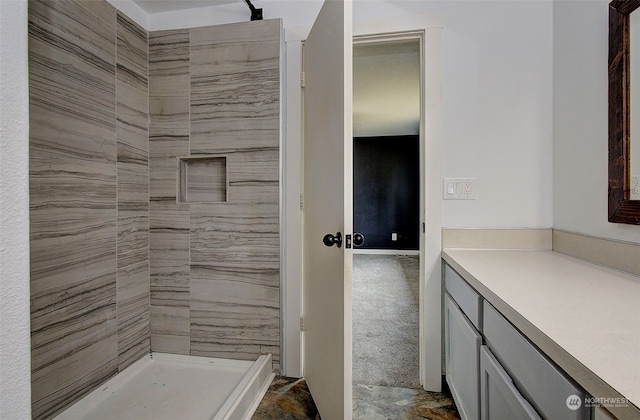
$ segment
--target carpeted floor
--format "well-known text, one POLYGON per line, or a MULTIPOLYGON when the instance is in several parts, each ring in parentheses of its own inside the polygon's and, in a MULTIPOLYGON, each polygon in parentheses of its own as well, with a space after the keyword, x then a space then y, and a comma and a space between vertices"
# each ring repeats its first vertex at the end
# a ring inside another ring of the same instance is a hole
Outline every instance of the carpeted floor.
POLYGON ((406 256, 355 254, 354 258, 353 281, 353 384, 360 384, 409 388, 419 388, 419 261, 419 256, 406 256))

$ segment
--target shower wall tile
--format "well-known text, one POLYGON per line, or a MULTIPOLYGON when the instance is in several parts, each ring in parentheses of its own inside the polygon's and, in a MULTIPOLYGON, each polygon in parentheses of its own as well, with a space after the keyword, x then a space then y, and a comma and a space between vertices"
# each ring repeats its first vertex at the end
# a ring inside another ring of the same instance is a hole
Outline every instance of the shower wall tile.
POLYGON ((153 351, 182 354, 190 354, 190 312, 189 308, 182 308, 159 306, 151 306, 151 344, 153 351))
POLYGON ((246 151, 233 153, 228 159, 229 177, 229 201, 235 203, 270 203, 277 204, 279 200, 279 182, 280 168, 278 147, 261 150, 251 149, 246 151))
POLYGON ((189 154, 189 82, 190 78, 189 57, 189 46, 190 34, 188 30, 150 32, 149 38, 149 72, 150 76, 149 93, 150 120, 149 135, 150 169, 150 243, 151 261, 150 265, 151 337, 152 350, 189 354, 189 207, 177 203, 178 158, 189 154))
POLYGON ((162 96, 175 97, 180 96, 185 97, 189 97, 190 71, 189 51, 190 35, 189 30, 170 30, 166 31, 154 31, 149 34, 149 60, 150 82, 150 94, 154 96, 162 96))
POLYGON ((279 204, 280 50, 281 30, 280 21, 274 20, 191 29, 190 156, 212 154, 227 156, 228 192, 226 204, 191 204, 190 209, 190 267, 191 353, 195 355, 254 360, 260 353, 271 352, 276 366, 279 362, 279 204))
POLYGON ((257 355, 268 352, 273 353, 276 364, 279 359, 279 222, 277 205, 192 205, 191 216, 191 352, 196 355, 253 360, 257 355))
POLYGON ((29 1, 30 149, 30 212, 32 360, 32 418, 50 416, 90 391, 97 385, 117 372, 116 262, 117 211, 116 194, 116 170, 117 150, 115 96, 116 11, 108 2, 29 1))
POLYGON ((279 186, 280 38, 281 29, 279 19, 258 22, 251 22, 192 29, 191 41, 191 154, 223 153, 228 155, 229 181, 229 201, 238 203, 277 202, 279 186))
POLYGON ((151 160, 150 165, 150 196, 152 201, 163 201, 176 202, 177 184, 177 157, 189 155, 189 81, 190 77, 189 58, 189 43, 190 35, 188 30, 152 32, 149 37, 149 71, 150 77, 149 96, 150 118, 149 146, 151 160))
MULTIPOLYGON (((150 248, 151 252, 150 267, 150 297, 152 306, 183 307, 189 307, 189 229, 177 229, 169 227, 158 228, 152 227, 150 231, 150 248)), ((159 213, 167 217, 172 213, 181 218, 180 212, 172 212, 160 211, 159 213)), ((156 210, 152 210, 152 218, 157 218, 156 210)), ((157 207, 155 202, 152 207, 157 207)))
POLYGON ((118 367, 120 371, 150 351, 149 301, 150 297, 149 262, 149 176, 148 117, 149 113, 148 98, 148 43, 146 30, 118 11, 117 20, 116 94, 117 130, 117 197, 118 211, 117 264, 118 367))
POLYGON ((73 286, 63 285, 40 292, 32 293, 31 301, 32 359, 32 415, 34 419, 48 417, 80 398, 94 387, 117 372, 117 342, 115 286, 115 278, 111 273, 73 286))

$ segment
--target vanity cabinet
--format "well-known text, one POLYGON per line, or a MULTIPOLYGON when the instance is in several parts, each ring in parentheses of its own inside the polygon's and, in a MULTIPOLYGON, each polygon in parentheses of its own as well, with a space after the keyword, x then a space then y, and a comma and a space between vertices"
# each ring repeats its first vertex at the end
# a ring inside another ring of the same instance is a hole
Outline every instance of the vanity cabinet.
POLYGON ((478 378, 479 370, 479 350, 482 343, 482 337, 449 294, 445 294, 444 301, 445 345, 445 355, 446 379, 457 406, 461 419, 472 420, 478 419, 479 405, 479 382, 478 378))
POLYGON ((510 377, 495 358, 488 348, 489 347, 482 345, 480 351, 480 371, 481 419, 541 419, 535 410, 519 392, 510 377))
POLYGON ((483 308, 484 341, 521 392, 543 417, 551 419, 582 420, 590 419, 590 409, 583 405, 569 408, 567 400, 571 398, 584 402, 586 394, 580 387, 535 347, 491 305, 485 302, 483 308))
POLYGON ((444 291, 445 373, 447 382, 462 418, 467 419, 499 420, 506 419, 537 419, 541 418, 575 420, 591 419, 591 410, 583 405, 570 407, 567 401, 571 399, 585 401, 586 393, 581 388, 542 353, 456 272, 446 263, 444 269, 444 291))
POLYGON ((452 394, 456 402, 461 418, 472 420, 479 418, 479 350, 482 343, 481 327, 482 305, 482 297, 473 289, 450 267, 446 264, 445 270, 444 318, 445 336, 445 357, 446 379, 452 394))

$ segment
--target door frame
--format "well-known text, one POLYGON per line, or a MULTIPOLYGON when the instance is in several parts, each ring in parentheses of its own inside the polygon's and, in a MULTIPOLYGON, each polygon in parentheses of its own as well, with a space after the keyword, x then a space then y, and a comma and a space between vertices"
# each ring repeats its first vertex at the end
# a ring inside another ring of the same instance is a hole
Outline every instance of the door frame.
MULTIPOLYGON (((354 22, 353 29, 354 38, 384 40, 388 37, 396 37, 406 34, 420 35, 422 39, 422 80, 420 138, 421 168, 421 201, 420 218, 425 227, 420 236, 420 380, 424 389, 431 391, 441 391, 442 383, 441 319, 441 254, 442 206, 441 202, 442 156, 441 150, 442 122, 442 20, 439 14, 411 15, 354 22)), ((302 95, 301 86, 302 46, 311 26, 285 28, 285 43, 286 61, 284 71, 285 84, 283 122, 282 172, 281 239, 281 371, 285 376, 299 377, 303 376, 301 316, 303 312, 302 291, 302 222, 301 209, 302 115, 302 95)))

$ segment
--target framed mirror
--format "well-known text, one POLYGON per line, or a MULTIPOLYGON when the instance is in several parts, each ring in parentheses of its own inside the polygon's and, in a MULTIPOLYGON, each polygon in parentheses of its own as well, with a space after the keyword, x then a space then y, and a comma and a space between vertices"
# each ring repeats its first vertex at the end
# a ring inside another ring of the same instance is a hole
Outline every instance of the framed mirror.
MULTIPOLYGON (((609 122, 608 126, 609 148, 608 221, 616 223, 622 223, 640 225, 640 199, 635 199, 636 189, 632 197, 631 150, 635 146, 634 153, 640 146, 640 127, 633 128, 631 124, 632 109, 631 80, 631 38, 630 33, 632 12, 640 7, 640 1, 614 0, 609 5, 609 122), (632 130, 636 130, 636 134, 632 137, 632 130)), ((636 115, 639 111, 640 103, 636 103, 636 115)), ((640 79, 636 79, 632 82, 640 85, 640 79)), ((633 162, 636 168, 640 166, 640 162, 633 162)), ((635 74, 640 74, 640 69, 634 69, 635 74)))

